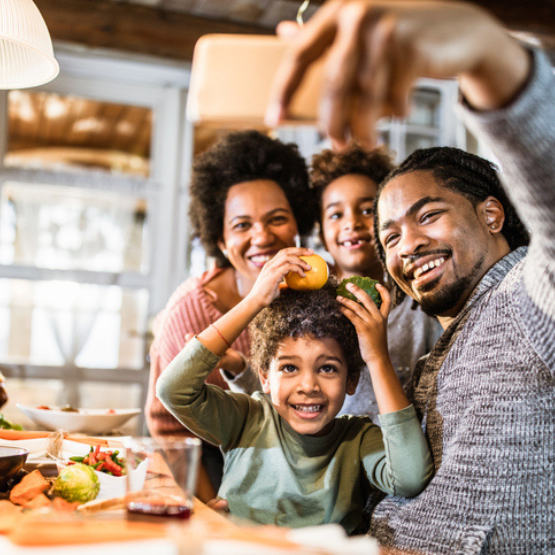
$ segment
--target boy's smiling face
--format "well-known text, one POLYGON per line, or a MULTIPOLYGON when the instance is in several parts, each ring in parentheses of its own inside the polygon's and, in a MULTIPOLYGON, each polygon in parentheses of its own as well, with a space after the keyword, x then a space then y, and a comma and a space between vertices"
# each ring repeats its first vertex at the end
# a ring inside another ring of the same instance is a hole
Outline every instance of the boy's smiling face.
POLYGON ((336 340, 331 338, 315 339, 309 336, 297 338, 286 337, 282 340, 275 355, 272 360, 268 371, 259 373, 264 392, 270 395, 272 402, 278 413, 297 433, 314 436, 323 436, 331 431, 334 419, 342 407, 346 393, 352 395, 355 391, 358 379, 349 379, 347 364, 343 351, 336 340))

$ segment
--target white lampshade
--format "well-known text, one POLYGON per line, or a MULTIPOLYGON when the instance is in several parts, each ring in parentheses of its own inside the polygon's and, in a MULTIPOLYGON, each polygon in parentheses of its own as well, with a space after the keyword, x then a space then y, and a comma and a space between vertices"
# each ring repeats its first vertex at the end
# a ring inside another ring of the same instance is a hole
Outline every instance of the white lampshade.
POLYGON ((0 89, 14 89, 31 87, 43 84, 55 78, 59 71, 59 66, 53 55, 53 49, 48 29, 38 9, 32 0, 0 0, 0 89))

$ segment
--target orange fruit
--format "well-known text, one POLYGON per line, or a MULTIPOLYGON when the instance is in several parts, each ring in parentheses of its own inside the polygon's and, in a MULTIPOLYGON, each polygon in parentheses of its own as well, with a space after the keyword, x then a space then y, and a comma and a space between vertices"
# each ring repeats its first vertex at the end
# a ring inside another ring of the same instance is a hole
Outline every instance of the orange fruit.
POLYGON ((286 283, 289 288, 297 290, 314 290, 321 289, 327 282, 329 274, 328 266, 325 260, 320 256, 316 254, 311 255, 300 256, 300 258, 310 264, 311 268, 309 271, 305 271, 306 277, 301 277, 297 272, 289 272, 285 278, 286 283))

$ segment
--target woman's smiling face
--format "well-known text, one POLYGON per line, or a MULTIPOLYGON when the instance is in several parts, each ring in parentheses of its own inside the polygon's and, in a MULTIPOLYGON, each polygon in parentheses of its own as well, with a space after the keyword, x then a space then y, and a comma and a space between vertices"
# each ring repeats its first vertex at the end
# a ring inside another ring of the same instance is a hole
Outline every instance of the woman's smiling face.
POLYGON ((299 434, 315 436, 323 436, 331 431, 336 417, 343 405, 345 395, 354 393, 358 380, 349 379, 347 365, 343 351, 336 340, 331 338, 316 339, 307 336, 298 338, 287 337, 282 340, 275 355, 272 360, 268 371, 259 373, 264 392, 270 395, 272 403, 280 416, 299 434))
POLYGON ((281 249, 294 246, 297 233, 297 225, 287 198, 279 185, 271 180, 253 180, 234 185, 229 189, 226 200, 223 227, 223 237, 219 244, 220 248, 227 251, 227 256, 231 264, 240 274, 254 281, 265 263, 281 249))

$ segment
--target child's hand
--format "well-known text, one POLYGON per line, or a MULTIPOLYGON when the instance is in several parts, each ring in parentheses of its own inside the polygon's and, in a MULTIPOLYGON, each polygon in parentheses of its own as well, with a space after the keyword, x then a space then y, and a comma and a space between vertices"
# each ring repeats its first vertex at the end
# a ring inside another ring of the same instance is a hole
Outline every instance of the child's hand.
POLYGON ((213 510, 221 513, 225 513, 229 512, 229 508, 227 500, 223 499, 216 498, 211 500, 207 502, 207 507, 213 510))
POLYGON ((302 255, 308 255, 313 254, 312 250, 304 248, 297 248, 293 247, 280 250, 275 256, 264 265, 251 291, 247 297, 251 300, 256 301, 261 309, 268 306, 273 300, 279 296, 280 286, 288 272, 297 272, 301 277, 305 277, 305 272, 311 269, 310 265, 298 257, 302 255))
POLYGON ((352 322, 356 329, 359 341, 361 356, 369 367, 373 361, 382 361, 389 357, 387 342, 387 319, 390 310, 391 300, 388 290, 380 284, 376 285, 382 299, 382 304, 379 310, 367 293, 352 283, 348 283, 347 287, 351 293, 356 296, 362 304, 340 296, 336 298, 342 305, 341 312, 352 322))

